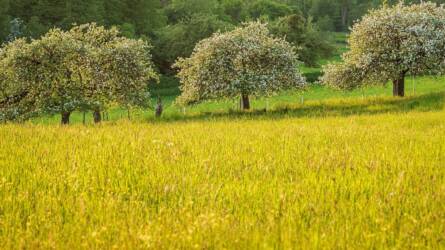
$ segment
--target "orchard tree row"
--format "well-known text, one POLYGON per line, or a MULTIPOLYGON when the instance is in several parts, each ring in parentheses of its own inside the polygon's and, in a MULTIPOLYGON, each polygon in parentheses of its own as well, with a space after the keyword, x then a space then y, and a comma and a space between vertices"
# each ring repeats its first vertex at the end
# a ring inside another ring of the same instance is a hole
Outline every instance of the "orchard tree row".
MULTIPOLYGON (((190 56, 197 42, 210 36, 217 31, 230 31, 244 22, 253 21, 260 19, 269 22, 271 33, 282 36, 299 50, 300 60, 309 65, 315 65, 319 58, 326 57, 332 53, 334 49, 331 45, 329 34, 325 31, 347 31, 351 25, 371 8, 380 6, 384 0, 227 0, 38 0, 0 0, 0 41, 10 41, 18 37, 38 38, 53 28, 68 30, 75 24, 94 23, 107 27, 118 26, 124 36, 131 38, 143 38, 151 40, 154 47, 154 62, 162 73, 173 73, 171 67, 178 57, 186 57, 190 56)), ((391 5, 398 0, 388 0, 391 5)), ((404 2, 417 2, 413 0, 408 0, 404 2)), ((436 0, 436 2, 445 2, 445 0, 436 0)))
MULTIPOLYGON (((109 29, 92 24, 75 27, 66 32, 55 28, 36 40, 17 39, 0 48, 0 120, 24 120, 39 114, 60 113, 64 124, 69 122, 69 115, 76 110, 93 110, 96 121, 100 121, 100 112, 112 105, 146 107, 150 105, 149 84, 158 81, 158 75, 155 71, 150 52, 151 47, 146 41, 124 38, 116 28, 109 29)), ((407 75, 440 74, 445 73, 445 6, 431 3, 409 5, 399 4, 394 6, 384 5, 379 9, 371 11, 359 22, 353 26, 349 41, 350 51, 343 55, 343 62, 325 66, 321 81, 327 85, 343 89, 351 89, 359 86, 393 83, 395 96, 404 96, 404 80, 407 75)), ((177 70, 182 93, 175 102, 184 105, 217 98, 241 98, 242 109, 250 109, 250 96, 267 96, 286 89, 305 88, 306 82, 298 70, 299 63, 297 49, 282 37, 271 34, 269 25, 260 21, 243 24, 231 31, 215 33, 197 44, 190 57, 179 58, 173 66, 177 70)))
MULTIPOLYGON (((427 2, 418 4, 406 5, 402 3, 392 6, 385 4, 379 9, 370 11, 362 20, 353 26, 349 40, 350 51, 343 55, 343 62, 330 64, 324 67, 324 76, 320 79, 323 84, 341 89, 351 89, 366 85, 383 85, 393 82, 393 95, 401 97, 405 95, 405 77, 409 75, 440 75, 445 73, 445 6, 427 2)), ((197 45, 191 57, 186 59, 179 59, 175 66, 180 69, 178 76, 181 81, 182 94, 179 98, 180 102, 186 103, 215 98, 241 96, 244 109, 249 107, 248 96, 273 94, 282 89, 305 86, 305 81, 296 70, 298 64, 295 52, 284 39, 271 38, 265 25, 254 23, 247 27, 223 34, 217 33, 210 38, 204 40, 197 45)))

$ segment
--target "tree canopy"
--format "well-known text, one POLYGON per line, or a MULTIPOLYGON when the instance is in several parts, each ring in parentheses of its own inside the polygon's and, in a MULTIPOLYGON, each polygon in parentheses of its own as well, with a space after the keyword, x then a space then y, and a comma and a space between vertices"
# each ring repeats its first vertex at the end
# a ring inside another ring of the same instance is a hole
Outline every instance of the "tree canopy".
POLYGON ((289 43, 282 39, 271 36, 266 24, 254 21, 227 33, 216 33, 211 37, 198 43, 191 57, 179 59, 175 65, 180 70, 178 74, 181 81, 182 94, 178 99, 178 103, 191 103, 214 98, 242 96, 243 108, 248 109, 250 105, 248 99, 249 95, 266 95, 284 89, 304 86, 305 80, 300 74, 297 68, 299 64, 295 50, 289 43))
POLYGON ((353 27, 349 41, 350 51, 343 55, 344 63, 328 65, 324 68, 325 74, 322 80, 327 84, 344 88, 351 88, 367 84, 385 84, 389 81, 393 81, 394 87, 394 95, 404 96, 404 79, 407 74, 415 75, 424 74, 439 74, 444 72, 445 68, 445 9, 443 5, 438 6, 433 3, 425 3, 406 5, 401 3, 393 7, 385 6, 380 9, 372 11, 353 27))
POLYGON ((62 114, 62 123, 68 123, 70 114, 75 110, 92 110, 97 112, 113 102, 126 106, 145 106, 149 100, 148 83, 158 79, 149 53, 151 46, 143 40, 135 40, 121 37, 117 29, 109 29, 93 24, 77 26, 66 32, 59 29, 53 29, 40 38, 29 42, 25 39, 19 39, 7 44, 0 49, 0 81, 3 86, 0 98, 0 107, 4 115, 3 119, 14 120, 26 119, 35 114, 45 113, 49 114, 58 113, 62 114))

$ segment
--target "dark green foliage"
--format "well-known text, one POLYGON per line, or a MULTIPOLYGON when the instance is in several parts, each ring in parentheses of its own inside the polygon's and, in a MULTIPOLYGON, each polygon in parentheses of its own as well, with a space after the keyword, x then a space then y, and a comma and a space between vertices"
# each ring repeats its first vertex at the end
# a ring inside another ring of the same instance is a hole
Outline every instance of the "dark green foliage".
POLYGON ((69 29, 75 24, 82 24, 92 22, 109 26, 114 25, 120 26, 125 23, 131 24, 134 28, 137 35, 149 35, 155 30, 165 25, 166 21, 161 9, 161 2, 158 0, 41 0, 37 1, 33 0, 0 0, 0 39, 5 37, 3 35, 6 25, 3 20, 7 18, 19 18, 25 21, 28 36, 38 37, 53 27, 59 27, 65 29, 69 29))
MULTIPOLYGON (((396 4, 401 0, 282 0, 281 2, 285 3, 292 7, 292 8, 300 10, 306 16, 313 16, 315 23, 320 24, 320 26, 323 30, 334 31, 348 31, 348 28, 357 20, 361 18, 369 9, 381 6, 383 2, 387 2, 389 4, 396 4)), ((418 3, 422 0, 404 0, 405 3, 418 3)), ((439 3, 445 3, 445 0, 430 0, 428 1, 439 3)))
POLYGON ((329 38, 324 33, 320 32, 314 23, 313 24, 311 18, 306 18, 300 14, 295 14, 283 17, 274 22, 270 23, 270 29, 276 36, 285 37, 287 41, 291 43, 298 48, 299 59, 309 66, 315 66, 320 58, 331 56, 334 49, 332 45, 330 45, 329 38))
POLYGON ((246 19, 248 15, 247 11, 245 7, 245 2, 242 0, 223 0, 221 3, 221 7, 223 11, 224 15, 226 15, 232 23, 238 23, 241 21, 246 19))
POLYGON ((187 19, 196 14, 209 15, 217 14, 219 7, 219 2, 216 0, 171 0, 170 3, 164 9, 166 15, 170 24, 178 23, 186 19, 187 19))
POLYGON ((273 1, 267 0, 259 0, 257 1, 253 1, 253 3, 248 6, 248 11, 250 15, 253 19, 256 19, 261 17, 264 16, 270 19, 274 19, 291 14, 292 10, 291 9, 288 5, 281 3, 273 1))
MULTIPOLYGON (((213 32, 229 30, 244 22, 260 19, 268 21, 274 34, 281 36, 285 36, 288 41, 300 48, 300 59, 308 65, 313 67, 319 59, 329 56, 333 50, 330 44, 330 31, 345 31, 369 9, 380 6, 384 0, 0 0, 0 43, 6 41, 11 34, 11 21, 17 18, 23 21, 22 36, 37 38, 46 33, 50 28, 57 27, 67 30, 75 24, 94 22, 108 27, 115 26, 120 28, 125 37, 150 39, 155 46, 153 50, 156 63, 161 72, 172 73, 171 66, 178 56, 186 57, 190 55, 195 45, 199 40, 209 37, 213 32)), ((387 0, 388 4, 394 4, 399 0, 387 0)), ((444 3, 445 0, 435 0, 434 2, 444 3)), ((418 2, 421 0, 412 0, 404 2, 418 2)))
POLYGON ((171 65, 175 62, 178 57, 188 57, 192 52, 197 42, 212 35, 215 31, 223 31, 231 29, 232 27, 231 23, 220 20, 217 16, 213 15, 196 14, 175 24, 170 25, 163 28, 158 31, 155 45, 157 48, 154 52, 156 62, 162 71, 165 73, 169 71, 171 65))
POLYGON ((9 24, 10 18, 8 14, 9 6, 9 0, 0 0, 0 41, 3 40, 5 40, 9 34, 9 24))
POLYGON ((317 71, 315 72, 311 72, 305 73, 302 75, 306 78, 307 82, 311 83, 315 83, 315 82, 319 81, 319 79, 322 75, 321 71, 317 71))

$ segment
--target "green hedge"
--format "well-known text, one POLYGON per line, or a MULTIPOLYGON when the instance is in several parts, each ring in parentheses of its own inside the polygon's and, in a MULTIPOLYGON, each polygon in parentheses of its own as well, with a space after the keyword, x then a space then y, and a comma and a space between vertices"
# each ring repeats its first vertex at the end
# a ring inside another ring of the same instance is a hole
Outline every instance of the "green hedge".
POLYGON ((321 71, 316 71, 318 72, 303 73, 304 77, 306 77, 307 81, 311 83, 316 82, 317 82, 322 74, 321 71))

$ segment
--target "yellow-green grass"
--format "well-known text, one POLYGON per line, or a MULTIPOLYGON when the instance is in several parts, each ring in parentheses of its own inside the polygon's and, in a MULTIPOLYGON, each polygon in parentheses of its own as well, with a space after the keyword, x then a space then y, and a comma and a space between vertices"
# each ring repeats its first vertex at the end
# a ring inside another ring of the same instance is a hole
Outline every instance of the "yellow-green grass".
MULTIPOLYGON (((348 104, 353 100, 365 100, 373 99, 386 98, 392 96, 392 86, 389 84, 385 86, 380 86, 368 87, 351 91, 341 91, 335 90, 319 85, 311 85, 304 91, 295 90, 282 92, 277 95, 269 97, 252 98, 252 107, 256 110, 274 110, 279 109, 284 106, 294 106, 298 104, 322 103, 326 102, 331 103, 333 98, 339 101, 346 100, 348 104)), ((173 104, 176 96, 162 96, 164 103, 164 113, 161 120, 183 120, 193 116, 209 117, 213 114, 227 114, 239 111, 239 99, 212 100, 183 108, 173 104)), ((424 76, 426 77, 406 78, 406 96, 415 98, 421 95, 429 95, 433 93, 441 93, 442 97, 445 93, 445 77, 438 77, 424 76)), ((155 119, 153 110, 146 109, 144 110, 132 110, 130 115, 131 120, 144 121, 148 121, 159 120, 155 119)), ((127 119, 127 110, 119 108, 111 108, 108 113, 108 117, 112 121, 127 119)), ((56 124, 60 123, 60 115, 42 116, 32 119, 33 123, 42 124, 56 124)), ((83 117, 81 113, 75 112, 71 117, 71 123, 75 124, 82 123, 83 117)), ((435 99, 423 96, 421 105, 435 99)), ((86 122, 92 124, 92 113, 86 114, 86 122)), ((155 91, 153 96, 158 96, 155 91)), ((157 101, 155 97, 153 104, 157 101)))
POLYGON ((69 126, 25 124, 0 126, 0 249, 18 248, 35 249, 112 249, 288 249, 311 248, 320 249, 445 248, 445 114, 442 95, 402 99, 384 98, 367 100, 355 99, 309 103, 266 114, 212 117, 151 123, 118 121, 97 126, 69 126), (297 110, 306 108, 304 115, 297 110))

